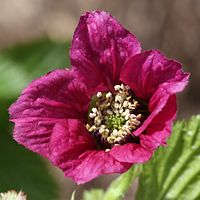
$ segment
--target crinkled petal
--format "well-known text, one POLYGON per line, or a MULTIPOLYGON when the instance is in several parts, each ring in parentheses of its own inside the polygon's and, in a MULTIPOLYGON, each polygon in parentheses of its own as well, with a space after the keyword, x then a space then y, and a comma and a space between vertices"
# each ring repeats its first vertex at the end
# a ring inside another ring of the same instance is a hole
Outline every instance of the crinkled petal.
POLYGON ((87 93, 87 88, 77 77, 77 75, 74 70, 69 70, 64 69, 53 71, 42 77, 34 81, 24 90, 19 98, 9 109, 11 121, 15 122, 14 135, 15 140, 24 145, 28 148, 41 154, 49 158, 49 141, 55 124, 61 120, 69 118, 73 118, 78 119, 82 121, 86 120, 87 111, 90 100, 87 93))
POLYGON ((148 126, 143 134, 140 135, 140 142, 144 148, 155 150, 158 146, 162 145, 166 145, 166 141, 167 139, 170 135, 172 131, 172 127, 173 121, 176 117, 177 108, 176 97, 175 95, 171 95, 168 100, 166 104, 163 108, 161 112, 157 115, 156 116, 148 126))
POLYGON ((79 69, 84 76, 88 77, 88 74, 90 74, 90 78, 94 81, 103 81, 110 87, 114 84, 118 83, 121 69, 125 62, 134 55, 141 51, 140 43, 138 41, 135 36, 121 26, 117 20, 107 13, 102 11, 93 11, 95 12, 87 13, 82 16, 74 34, 70 54, 71 64, 79 69))
POLYGON ((130 168, 132 164, 128 163, 125 163, 117 161, 114 157, 108 153, 110 152, 100 151, 96 151, 98 150, 94 151, 89 151, 79 157, 81 164, 74 169, 73 171, 67 172, 64 174, 68 177, 71 177, 76 183, 81 184, 85 183, 95 178, 100 175, 107 174, 118 173, 122 173, 126 171, 130 168))
POLYGON ((66 120, 60 121, 60 122, 56 124, 52 132, 51 138, 49 143, 50 159, 55 165, 60 167, 60 168, 66 172, 70 172, 71 171, 76 167, 81 164, 81 160, 79 158, 80 155, 88 151, 89 150, 95 149, 95 145, 94 141, 92 137, 87 131, 84 124, 80 121, 76 119, 68 119, 66 120))
POLYGON ((149 102, 152 97, 159 88, 163 88, 167 90, 171 94, 179 92, 183 90, 186 85, 188 81, 189 74, 183 72, 181 64, 174 60, 170 60, 168 59, 158 51, 154 50, 150 50, 152 51, 147 51, 139 54, 130 59, 126 64, 121 73, 120 80, 131 87, 137 97, 139 97, 149 102))
POLYGON ((110 154, 111 155, 117 160, 120 162, 133 163, 131 164, 139 163, 143 163, 147 161, 151 158, 153 151, 152 153, 151 149, 145 148, 139 144, 130 143, 126 143, 128 144, 116 146, 111 149, 110 154))
POLYGON ((89 181, 102 174, 121 173, 127 170, 131 165, 127 163, 119 162, 116 160, 107 152, 99 150, 95 150, 95 145, 93 139, 86 130, 84 125, 80 121, 73 119, 69 119, 57 124, 54 129, 50 142, 50 159, 55 165, 60 167, 64 171, 66 176, 72 178, 76 183, 81 184, 89 181))
POLYGON ((133 91, 137 97, 144 99, 148 103, 150 114, 141 127, 137 129, 133 134, 137 136, 146 130, 147 127, 158 114, 162 111, 164 107, 167 103, 170 96, 178 92, 182 91, 188 82, 189 74, 182 71, 181 64, 173 60, 169 60, 163 55, 157 51, 154 50, 150 51, 144 52, 135 56, 127 62, 122 72, 121 77, 121 81, 130 86, 133 91))

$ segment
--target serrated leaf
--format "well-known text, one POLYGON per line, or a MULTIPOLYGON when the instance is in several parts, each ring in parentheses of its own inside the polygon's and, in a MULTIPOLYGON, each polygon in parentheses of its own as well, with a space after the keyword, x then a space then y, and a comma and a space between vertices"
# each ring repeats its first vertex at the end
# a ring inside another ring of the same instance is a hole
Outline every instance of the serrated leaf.
POLYGON ((118 177, 117 179, 113 181, 105 193, 102 199, 105 200, 119 200, 124 197, 125 194, 131 186, 136 177, 140 174, 141 170, 141 165, 135 165, 127 172, 118 177))
POLYGON ((194 116, 187 122, 182 121, 175 124, 172 135, 169 140, 167 147, 158 149, 152 159, 148 163, 143 166, 143 171, 139 178, 139 186, 136 198, 138 200, 196 200, 200 199, 200 133, 200 115, 194 116))
POLYGON ((104 192, 102 189, 91 189, 93 190, 88 190, 84 191, 83 196, 83 200, 102 200, 104 192))

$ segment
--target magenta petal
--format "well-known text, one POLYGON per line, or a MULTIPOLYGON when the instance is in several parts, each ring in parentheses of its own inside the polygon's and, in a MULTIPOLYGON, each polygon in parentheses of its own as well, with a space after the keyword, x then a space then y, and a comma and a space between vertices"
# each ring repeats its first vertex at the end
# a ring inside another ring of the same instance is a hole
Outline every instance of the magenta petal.
POLYGON ((76 74, 73 70, 67 70, 63 69, 53 71, 42 77, 34 81, 24 90, 19 98, 9 109, 11 121, 15 122, 14 137, 19 143, 24 145, 28 148, 41 154, 49 158, 49 146, 48 146, 52 131, 56 123, 57 123, 61 120, 69 118, 75 118, 84 121, 86 118, 88 106, 90 100, 87 94, 87 88, 81 81, 77 79, 76 74))
POLYGON ((82 16, 74 34, 71 50, 70 52, 71 64, 79 69, 86 77, 90 74, 90 77, 95 80, 96 79, 101 82, 102 80, 109 85, 116 84, 119 80, 120 71, 125 62, 134 55, 141 51, 140 43, 137 41, 136 37, 129 32, 121 26, 117 20, 107 13, 102 11, 93 11, 95 12, 87 13, 82 16))
POLYGON ((186 85, 188 81, 189 74, 182 71, 182 67, 180 63, 179 63, 174 60, 170 60, 168 59, 158 51, 153 50, 151 51, 147 51, 139 54, 130 59, 126 64, 121 73, 120 80, 126 84, 129 85, 136 95, 136 96, 141 98, 149 102, 151 98, 155 93, 159 89, 164 88, 169 94, 173 94, 182 91, 186 85))
POLYGON ((81 119, 87 111, 87 107, 90 100, 87 94, 87 88, 81 81, 77 79, 75 72, 73 70, 60 69, 51 72, 32 82, 22 93, 18 100, 11 106, 9 110, 11 114, 11 119, 21 119, 33 117, 42 117, 54 119, 71 118, 77 118, 81 119), (80 96, 77 98, 76 96, 80 96))
POLYGON ((86 153, 79 157, 81 164, 75 168, 75 169, 70 172, 66 172, 65 174, 67 177, 71 177, 76 183, 81 184, 85 183, 91 180, 100 175, 107 174, 117 173, 121 173, 127 171, 131 166, 131 164, 127 163, 120 162, 118 161, 109 154, 109 152, 101 151, 87 151, 86 153))
POLYGON ((164 107, 167 103, 170 96, 174 94, 183 90, 186 85, 188 81, 189 74, 182 71, 181 64, 173 60, 169 60, 163 55, 159 52, 154 50, 150 51, 144 52, 135 56, 127 62, 125 66, 122 71, 121 77, 121 81, 130 86, 136 96, 141 98, 145 100, 149 105, 150 116, 144 121, 143 125, 134 132, 134 135, 138 136, 145 131, 148 126, 157 115, 162 111, 164 107))
POLYGON ((172 125, 173 121, 176 117, 177 107, 176 101, 176 97, 175 95, 171 95, 168 100, 166 104, 156 117, 155 117, 147 127, 145 131, 145 134, 141 134, 140 137, 140 141, 143 147, 154 150, 159 146, 161 145, 165 145, 166 143, 167 138, 169 137, 172 131, 172 125))
POLYGON ((69 119, 57 124, 54 129, 49 145, 50 151, 50 159, 55 165, 60 167, 64 171, 66 176, 72 178, 76 183, 81 184, 89 181, 102 174, 121 173, 127 170, 131 165, 127 163, 123 163, 119 162, 113 158, 110 154, 104 151, 100 151, 95 150, 95 146, 92 138, 87 132, 84 125, 80 121, 73 119, 69 119))
POLYGON ((110 152, 110 156, 111 155, 117 160, 120 162, 125 162, 134 164, 137 163, 143 163, 147 161, 151 158, 152 154, 152 151, 147 149, 142 146, 138 144, 131 143, 127 143, 127 144, 121 146, 121 145, 113 147, 110 152))
POLYGON ((50 158, 50 159, 55 165, 60 167, 65 173, 69 173, 71 171, 76 167, 81 164, 81 160, 79 158, 80 155, 88 151, 89 150, 95 149, 95 146, 94 141, 91 135, 87 132, 84 124, 78 120, 76 119, 67 119, 69 120, 64 120, 59 123, 56 124, 53 130, 49 144, 50 158))
MULTIPOLYGON (((139 127, 135 132, 134 130, 134 135, 137 136, 144 132, 148 126, 152 121, 163 109, 167 103, 169 99, 171 94, 168 92, 166 88, 161 88, 159 89, 158 89, 151 99, 149 103, 149 108, 150 114, 147 119, 146 119, 141 127, 139 127)), ((169 111, 166 112, 170 112, 170 110, 169 111)), ((170 109, 172 108, 168 108, 170 109)), ((172 107, 173 109, 173 106, 172 107)))

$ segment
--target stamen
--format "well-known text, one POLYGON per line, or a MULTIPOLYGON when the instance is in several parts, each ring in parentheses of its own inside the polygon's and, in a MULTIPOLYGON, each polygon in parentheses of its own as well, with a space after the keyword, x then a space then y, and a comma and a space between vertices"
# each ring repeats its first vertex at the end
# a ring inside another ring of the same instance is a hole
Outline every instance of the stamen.
POLYGON ((100 92, 98 92, 97 95, 98 98, 102 97, 102 93, 100 92))
POLYGON ((97 113, 97 108, 92 108, 92 112, 94 113, 97 113))
POLYGON ((115 91, 119 91, 121 88, 121 86, 119 85, 115 85, 114 87, 115 91))
POLYGON ((90 113, 89 116, 91 118, 95 118, 96 116, 96 114, 94 113, 90 113))
POLYGON ((129 86, 123 84, 119 85, 115 85, 114 87, 115 93, 108 92, 105 94, 98 92, 96 95, 96 102, 93 102, 93 106, 89 115, 89 122, 86 126, 87 130, 92 133, 94 137, 98 136, 97 140, 101 148, 105 149, 107 153, 113 146, 123 144, 130 140, 132 143, 135 137, 137 143, 139 139, 131 133, 135 130, 141 125, 148 113, 148 107, 141 102, 138 98, 137 101, 131 91, 129 86), (143 111, 142 113, 139 113, 139 109, 143 111))

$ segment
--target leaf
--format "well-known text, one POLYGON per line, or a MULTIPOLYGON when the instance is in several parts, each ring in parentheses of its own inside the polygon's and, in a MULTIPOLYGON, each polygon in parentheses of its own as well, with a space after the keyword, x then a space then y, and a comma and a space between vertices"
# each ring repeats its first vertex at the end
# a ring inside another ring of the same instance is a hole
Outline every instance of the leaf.
POLYGON ((19 45, 13 48, 5 50, 0 53, 0 98, 7 98, 16 97, 20 92, 29 82, 53 69, 66 67, 69 63, 69 58, 67 57, 69 49, 69 44, 58 44, 47 39, 43 39, 36 42, 29 43, 27 44, 19 45))
POLYGON ((13 189, 17 191, 23 190, 27 195, 29 200, 57 200, 58 194, 58 188, 53 178, 50 174, 47 166, 43 159, 30 151, 27 150, 23 147, 18 144, 12 139, 11 134, 11 125, 8 121, 8 116, 7 109, 12 100, 8 101, 9 100, 0 100, 0 105, 1 109, 0 116, 1 121, 0 128, 1 129, 0 134, 0 192, 5 192, 13 189))
POLYGON ((168 142, 168 146, 164 148, 162 147, 158 149, 152 159, 148 163, 143 166, 143 171, 139 178, 139 186, 136 198, 138 200, 196 200, 200 199, 200 133, 200 115, 194 116, 187 122, 182 121, 175 124, 172 135, 168 142))
POLYGON ((141 170, 141 165, 136 165, 131 168, 130 168, 128 172, 125 173, 120 176, 115 180, 113 181, 105 193, 102 199, 105 200, 118 200, 122 198, 131 186, 136 177, 140 174, 141 170))
POLYGON ((89 190, 84 191, 83 196, 83 200, 102 200, 103 196, 103 192, 104 193, 102 189, 93 189, 91 190, 87 191, 89 190))

